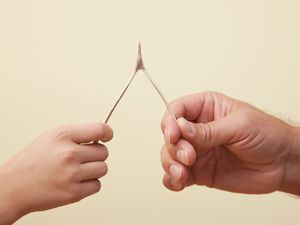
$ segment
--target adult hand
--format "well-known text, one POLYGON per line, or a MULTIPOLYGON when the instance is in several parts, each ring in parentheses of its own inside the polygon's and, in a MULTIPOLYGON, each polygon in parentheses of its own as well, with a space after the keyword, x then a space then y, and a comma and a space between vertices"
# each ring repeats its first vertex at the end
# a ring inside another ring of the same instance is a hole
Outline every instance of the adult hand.
POLYGON ((108 141, 113 138, 113 133, 107 124, 94 123, 88 124, 64 126, 40 136, 27 147, 10 160, 0 167, 0 181, 1 185, 0 198, 0 224, 11 224, 22 216, 31 212, 45 210, 75 202, 95 193, 100 190, 100 183, 98 179, 107 174, 107 166, 105 161, 108 156, 108 152, 105 146, 101 144, 90 142, 100 140, 104 142, 108 141))
POLYGON ((163 182, 166 187, 174 191, 179 191, 190 185, 201 185, 233 192, 256 194, 268 193, 279 190, 300 195, 300 180, 298 172, 300 168, 300 133, 299 129, 263 112, 248 104, 228 97, 218 93, 206 92, 187 96, 174 101, 170 106, 176 117, 177 123, 167 112, 163 118, 162 127, 166 142, 162 149, 161 156, 163 168, 166 172, 163 182))

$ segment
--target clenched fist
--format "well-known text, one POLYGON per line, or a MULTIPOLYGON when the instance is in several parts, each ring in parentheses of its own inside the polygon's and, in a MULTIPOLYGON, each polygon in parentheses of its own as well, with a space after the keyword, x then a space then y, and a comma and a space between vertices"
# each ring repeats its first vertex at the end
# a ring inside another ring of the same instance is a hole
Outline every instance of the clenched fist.
POLYGON ((187 96, 174 101, 170 106, 176 117, 177 122, 166 112, 162 122, 162 128, 166 142, 161 151, 162 164, 166 174, 163 181, 166 187, 174 191, 179 191, 190 185, 203 185, 214 188, 235 192, 253 194, 269 193, 275 191, 282 191, 300 195, 300 180, 299 176, 300 166, 300 129, 292 126, 244 102, 236 100, 221 94, 212 92, 206 92, 187 96))

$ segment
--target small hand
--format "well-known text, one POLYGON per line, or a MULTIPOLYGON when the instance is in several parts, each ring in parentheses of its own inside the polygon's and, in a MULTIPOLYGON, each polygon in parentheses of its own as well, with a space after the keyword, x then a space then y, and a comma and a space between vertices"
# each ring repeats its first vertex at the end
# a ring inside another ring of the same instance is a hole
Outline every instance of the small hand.
POLYGON ((0 168, 1 192, 1 198, 0 211, 2 222, 4 219, 3 212, 7 209, 6 215, 11 221, 15 220, 28 213, 35 211, 45 210, 75 202, 80 200, 99 191, 101 185, 98 179, 104 176, 107 172, 107 166, 105 161, 108 156, 107 148, 101 144, 90 142, 99 140, 105 142, 113 138, 113 133, 107 124, 93 123, 90 124, 72 125, 62 127, 42 135, 0 168))

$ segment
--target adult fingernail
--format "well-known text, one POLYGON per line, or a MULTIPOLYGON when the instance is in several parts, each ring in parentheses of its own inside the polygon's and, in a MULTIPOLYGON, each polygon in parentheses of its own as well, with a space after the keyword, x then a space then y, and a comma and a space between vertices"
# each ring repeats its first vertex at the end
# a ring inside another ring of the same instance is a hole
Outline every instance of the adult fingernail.
POLYGON ((176 180, 172 179, 171 180, 170 182, 172 186, 175 190, 180 190, 182 188, 182 184, 176 180))
POLYGON ((171 175, 175 180, 179 180, 179 179, 181 176, 181 170, 179 166, 175 165, 171 165, 170 167, 170 171, 171 175))
POLYGON ((164 131, 165 142, 168 144, 169 142, 170 144, 170 134, 167 128, 165 128, 164 131))
POLYGON ((185 129, 189 134, 191 134, 195 133, 195 129, 187 120, 183 118, 180 118, 177 120, 180 127, 185 129))
POLYGON ((176 154, 177 154, 177 158, 178 160, 186 165, 190 164, 189 163, 188 155, 186 150, 182 149, 179 149, 176 154))

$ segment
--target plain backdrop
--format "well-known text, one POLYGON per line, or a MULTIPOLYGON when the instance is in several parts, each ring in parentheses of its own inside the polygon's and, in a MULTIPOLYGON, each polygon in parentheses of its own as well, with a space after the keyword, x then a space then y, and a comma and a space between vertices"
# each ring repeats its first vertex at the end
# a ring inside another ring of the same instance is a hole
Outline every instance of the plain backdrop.
MULTIPOLYGON (((210 90, 214 90, 251 103, 266 111, 296 124, 300 121, 300 0, 185 0, 150 0, 105 1, 101 0, 0 0, 0 162, 2 163, 18 152, 39 134, 63 124, 103 121, 135 66, 138 41, 142 43, 145 65, 169 100, 188 94, 210 90)), ((267 195, 241 195, 200 187, 187 188, 183 193, 172 193, 164 188, 161 181, 163 173, 160 163, 160 149, 163 143, 163 137, 160 128, 160 121, 165 110, 162 102, 143 74, 139 73, 109 122, 115 133, 115 139, 108 144, 110 155, 108 161, 109 173, 102 181, 102 190, 97 194, 76 204, 44 212, 31 214, 18 221, 16 225, 60 225, 64 224, 81 225, 104 225, 203 224, 208 225, 299 224, 300 200, 281 192, 267 195)))

